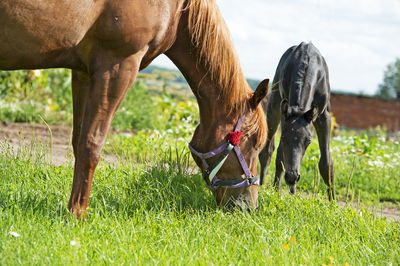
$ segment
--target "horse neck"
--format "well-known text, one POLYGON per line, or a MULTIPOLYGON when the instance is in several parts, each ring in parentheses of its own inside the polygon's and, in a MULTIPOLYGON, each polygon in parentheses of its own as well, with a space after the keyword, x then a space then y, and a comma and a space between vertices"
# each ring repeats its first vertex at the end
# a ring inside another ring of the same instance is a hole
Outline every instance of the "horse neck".
MULTIPOLYGON (((202 61, 199 57, 198 49, 192 42, 186 27, 179 26, 176 41, 170 49, 165 53, 183 74, 196 98, 199 106, 200 116, 200 123, 207 128, 218 120, 233 120, 237 118, 240 112, 234 110, 222 99, 221 86, 213 77, 214 76, 206 65, 202 61)), ((241 73, 236 73, 236 75, 244 75, 241 73)))
POLYGON ((180 47, 174 45, 166 54, 173 62, 183 74, 190 87, 196 98, 199 106, 200 114, 200 118, 202 121, 208 121, 209 112, 216 113, 216 109, 225 109, 222 103, 218 103, 219 89, 216 83, 212 81, 211 76, 204 68, 202 65, 198 64, 197 58, 194 58, 193 54, 189 52, 185 52, 185 50, 180 47))

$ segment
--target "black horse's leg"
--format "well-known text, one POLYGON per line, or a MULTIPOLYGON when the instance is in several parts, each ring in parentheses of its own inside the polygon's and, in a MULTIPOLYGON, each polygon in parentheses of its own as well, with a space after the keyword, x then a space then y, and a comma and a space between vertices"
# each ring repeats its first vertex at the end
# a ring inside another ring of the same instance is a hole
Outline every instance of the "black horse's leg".
POLYGON ((331 121, 331 117, 329 111, 325 110, 316 120, 314 123, 314 126, 316 130, 318 138, 320 150, 320 156, 319 167, 320 173, 323 178, 325 183, 328 187, 328 194, 329 200, 335 200, 334 191, 334 174, 333 163, 330 152, 330 143, 331 121))
POLYGON ((275 165, 276 169, 275 173, 275 177, 273 185, 275 187, 276 191, 280 191, 281 179, 284 173, 283 157, 283 153, 281 141, 280 141, 277 152, 276 160, 275 165))
POLYGON ((260 184, 262 185, 266 176, 268 167, 270 163, 275 147, 274 137, 280 122, 280 105, 281 99, 279 91, 275 90, 269 95, 266 111, 268 130, 268 135, 266 145, 259 155, 259 159, 261 167, 260 176, 260 184))

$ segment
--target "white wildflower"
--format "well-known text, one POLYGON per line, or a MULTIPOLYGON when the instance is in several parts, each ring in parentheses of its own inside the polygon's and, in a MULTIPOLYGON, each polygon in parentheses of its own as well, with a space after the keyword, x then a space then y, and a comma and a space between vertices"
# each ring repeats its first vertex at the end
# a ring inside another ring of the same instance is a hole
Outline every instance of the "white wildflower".
POLYGON ((9 234, 15 237, 20 237, 20 234, 16 232, 10 231, 9 234))
POLYGON ((133 134, 127 133, 123 133, 122 135, 128 138, 130 138, 132 135, 133 134))
POLYGON ((39 77, 41 75, 42 71, 43 70, 35 69, 37 70, 33 70, 34 75, 35 77, 39 77))

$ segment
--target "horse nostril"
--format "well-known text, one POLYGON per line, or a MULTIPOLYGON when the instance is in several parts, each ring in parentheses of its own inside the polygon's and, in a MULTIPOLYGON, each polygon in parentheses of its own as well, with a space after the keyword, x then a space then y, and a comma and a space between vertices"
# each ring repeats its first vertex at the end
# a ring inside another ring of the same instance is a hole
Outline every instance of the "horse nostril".
POLYGON ((296 181, 297 183, 300 179, 300 174, 299 174, 296 181))

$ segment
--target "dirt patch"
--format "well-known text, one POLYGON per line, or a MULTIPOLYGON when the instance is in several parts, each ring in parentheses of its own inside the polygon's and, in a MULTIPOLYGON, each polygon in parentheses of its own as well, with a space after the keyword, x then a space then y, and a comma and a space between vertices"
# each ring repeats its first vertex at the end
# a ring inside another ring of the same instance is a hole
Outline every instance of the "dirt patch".
MULTIPOLYGON (((43 143, 49 146, 52 142, 52 163, 56 165, 63 165, 72 159, 71 157, 73 152, 71 143, 72 131, 72 127, 62 126, 50 126, 50 130, 46 125, 42 124, 12 123, 0 122, 0 139, 5 139, 10 143, 15 152, 21 145, 26 146, 32 145, 32 143, 43 143)), ((116 157, 111 155, 102 154, 102 160, 109 162, 116 162, 116 157)))
MULTIPOLYGON (((344 208, 351 207, 359 212, 363 209, 368 211, 373 214, 377 217, 382 218, 386 218, 390 221, 400 222, 400 207, 396 203, 390 202, 381 202, 377 205, 366 204, 363 202, 348 202, 344 197, 340 198, 336 197, 336 201, 338 205, 344 208)), ((302 196, 309 198, 314 196, 311 193, 307 192, 302 192, 302 196)), ((283 192, 288 194, 288 192, 283 192)))
POLYGON ((384 218, 384 217, 388 219, 389 221, 393 221, 400 222, 400 210, 398 207, 394 206, 385 206, 381 204, 379 206, 373 205, 375 206, 366 206, 362 204, 359 207, 357 203, 352 203, 340 202, 339 200, 338 204, 343 207, 351 206, 352 208, 361 212, 361 207, 367 210, 372 213, 377 217, 384 218))

